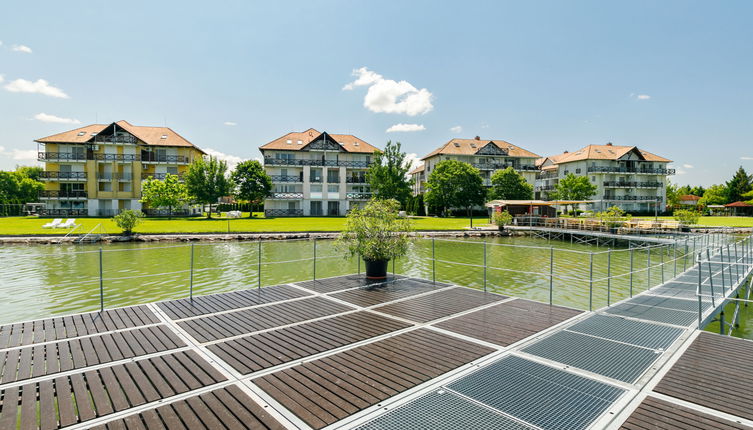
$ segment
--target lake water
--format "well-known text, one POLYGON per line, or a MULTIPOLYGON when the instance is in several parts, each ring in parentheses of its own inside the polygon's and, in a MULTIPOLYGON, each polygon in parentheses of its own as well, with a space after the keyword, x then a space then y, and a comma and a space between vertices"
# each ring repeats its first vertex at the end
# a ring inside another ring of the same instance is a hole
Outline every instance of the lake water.
MULTIPOLYGON (((671 277, 690 264, 690 259, 673 261, 674 248, 657 248, 631 251, 615 248, 610 254, 602 247, 525 237, 489 238, 486 243, 475 239, 420 239, 413 244, 408 255, 395 261, 396 273, 448 282, 480 289, 484 288, 484 254, 486 254, 486 289, 503 294, 548 302, 551 282, 553 303, 587 310, 591 301, 594 309, 629 297, 631 283, 634 295, 671 277), (589 281, 591 271, 590 254, 596 252, 593 257, 593 289, 589 281), (553 254, 554 274, 550 279, 550 262, 553 254), (631 253, 634 275, 629 277, 631 253), (613 277, 610 283, 605 279, 609 272, 613 277), (653 268, 646 271, 650 257, 653 268), (432 246, 436 263, 432 263, 432 246)), ((5 323, 94 310, 98 309, 100 301, 99 261, 101 248, 97 245, 14 245, 0 247, 0 323, 5 323)), ((194 243, 193 290, 198 295, 258 287, 261 275, 261 285, 265 286, 314 278, 314 240, 295 240, 291 241, 194 243)), ((105 307, 116 307, 189 296, 192 245, 183 243, 121 243, 102 246, 103 287, 105 307)), ((344 259, 332 240, 317 240, 316 245, 316 278, 355 273, 360 269, 356 258, 344 259)), ((678 258, 683 249, 676 248, 678 258)))

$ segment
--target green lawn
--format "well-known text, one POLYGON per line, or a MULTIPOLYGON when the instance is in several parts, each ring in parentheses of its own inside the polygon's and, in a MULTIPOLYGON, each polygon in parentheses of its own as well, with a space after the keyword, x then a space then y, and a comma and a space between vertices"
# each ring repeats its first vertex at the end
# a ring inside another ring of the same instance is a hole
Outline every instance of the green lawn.
MULTIPOLYGON (((702 226, 727 227, 753 227, 753 217, 718 216, 704 216, 699 219, 698 224, 702 226)), ((675 219, 671 216, 660 216, 659 219, 675 219)), ((642 218, 651 218, 649 217, 639 217, 642 218)))
MULTIPOLYGON (((270 218, 212 219, 198 218, 177 218, 170 220, 163 218, 146 218, 136 227, 135 232, 144 234, 155 233, 214 233, 239 232, 286 232, 309 231, 341 231, 344 225, 345 217, 290 217, 270 218)), ((67 234, 71 229, 44 229, 40 227, 52 220, 48 218, 24 217, 0 217, 0 235, 67 234)), ((414 228, 418 230, 460 230, 469 226, 469 218, 446 218, 418 217, 413 219, 414 228)), ((78 218, 76 222, 82 225, 75 232, 75 234, 89 232, 100 224, 106 233, 117 234, 121 231, 110 218, 78 218)), ((474 217, 474 225, 488 224, 488 219, 484 217, 474 217)))

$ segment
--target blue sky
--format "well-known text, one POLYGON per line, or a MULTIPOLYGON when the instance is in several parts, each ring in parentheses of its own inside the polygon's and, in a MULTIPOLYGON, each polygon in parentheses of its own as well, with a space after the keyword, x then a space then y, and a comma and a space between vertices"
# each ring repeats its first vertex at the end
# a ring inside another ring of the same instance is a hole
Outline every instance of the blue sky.
POLYGON ((257 147, 290 131, 301 131, 311 127, 335 133, 352 133, 380 147, 389 139, 401 141, 406 152, 423 155, 454 136, 504 139, 544 156, 593 144, 635 145, 671 159, 679 172, 674 182, 709 185, 727 180, 739 165, 753 169, 753 2, 630 1, 440 2, 423 1, 189 2, 69 2, 4 1, 0 22, 0 169, 28 163, 36 148, 34 139, 77 126, 54 121, 75 120, 85 124, 125 119, 137 125, 167 125, 201 147, 244 159, 260 156, 257 147), (396 124, 409 124, 420 131, 386 133, 396 124), (362 85, 344 89, 362 67, 362 85))

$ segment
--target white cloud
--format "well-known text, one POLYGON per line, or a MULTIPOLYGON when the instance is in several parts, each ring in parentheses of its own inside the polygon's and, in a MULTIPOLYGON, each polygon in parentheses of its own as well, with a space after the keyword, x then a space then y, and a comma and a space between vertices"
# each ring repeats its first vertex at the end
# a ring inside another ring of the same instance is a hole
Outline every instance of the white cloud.
POLYGON ((368 86, 367 94, 364 98, 364 106, 373 112, 406 114, 412 116, 427 113, 433 109, 432 94, 426 88, 418 89, 406 81, 397 81, 385 79, 380 75, 364 67, 354 70, 352 74, 358 78, 354 81, 345 85, 342 90, 350 90, 362 86, 368 86))
POLYGON ((415 124, 410 124, 401 123, 390 126, 386 131, 387 133, 398 132, 411 132, 422 131, 426 129, 423 125, 415 124))
POLYGON ((689 164, 683 164, 682 167, 686 169, 693 169, 694 167, 693 165, 689 164))
POLYGON ((81 123, 78 119, 68 118, 59 117, 54 115, 43 113, 39 113, 34 116, 34 119, 44 122, 50 123, 73 124, 79 124, 81 123))
POLYGON ((753 160, 753 157, 743 156, 739 158, 742 160, 753 160))
POLYGON ((234 170, 235 166, 244 160, 243 158, 236 156, 224 153, 210 148, 204 148, 204 151, 209 155, 218 159, 226 161, 228 167, 228 171, 234 170))
POLYGON ((452 132, 457 134, 462 132, 462 127, 459 125, 455 126, 450 128, 451 133, 452 132))
POLYGON ((1 84, 4 80, 4 76, 2 75, 0 75, 0 82, 1 84))
POLYGON ((227 121, 223 123, 223 125, 228 126, 236 126, 237 124, 236 122, 228 121, 227 121))
POLYGON ((10 82, 4 87, 7 91, 13 92, 30 93, 36 93, 58 98, 70 98, 67 94, 60 89, 50 85, 45 79, 39 79, 34 82, 23 79, 17 79, 10 82))
POLYGON ((0 145, 0 156, 4 157, 8 157, 13 160, 21 162, 27 164, 31 164, 38 165, 37 157, 38 155, 36 150, 23 150, 11 148, 7 149, 0 145))
POLYGON ((416 153, 407 153, 405 159, 408 164, 409 162, 409 168, 408 172, 412 171, 412 170, 421 165, 423 165, 423 163, 419 158, 418 154, 416 153))
POLYGON ((13 51, 17 52, 21 52, 31 54, 32 52, 31 48, 27 46, 23 45, 13 45, 12 50, 13 51))
POLYGON ((639 100, 647 100, 651 99, 651 96, 646 94, 640 94, 635 97, 639 100))

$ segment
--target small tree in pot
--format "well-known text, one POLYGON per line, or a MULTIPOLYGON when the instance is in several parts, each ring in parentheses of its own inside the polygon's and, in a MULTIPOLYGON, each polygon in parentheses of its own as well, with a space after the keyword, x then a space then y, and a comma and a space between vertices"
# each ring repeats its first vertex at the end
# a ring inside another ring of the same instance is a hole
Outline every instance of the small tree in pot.
POLYGON ((499 231, 504 231, 504 226, 511 223, 513 218, 511 214, 506 210, 504 211, 495 211, 492 217, 493 222, 498 226, 499 231))
POLYGON ((338 240, 338 246, 346 251, 348 257, 356 256, 364 260, 366 267, 366 276, 370 279, 385 279, 387 275, 387 265, 390 259, 396 258, 405 255, 412 240, 410 236, 411 228, 410 220, 399 216, 400 203, 395 199, 384 200, 372 199, 363 209, 353 208, 347 216, 345 228, 338 240))

